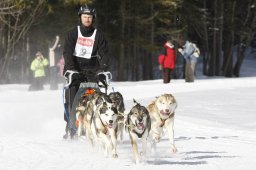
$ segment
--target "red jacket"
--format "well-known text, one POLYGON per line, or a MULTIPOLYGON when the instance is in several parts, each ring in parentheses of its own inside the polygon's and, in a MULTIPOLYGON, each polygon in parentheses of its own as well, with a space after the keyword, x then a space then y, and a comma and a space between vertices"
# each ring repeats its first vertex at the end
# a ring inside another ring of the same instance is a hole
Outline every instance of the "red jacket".
POLYGON ((160 54, 158 58, 158 62, 160 66, 161 65, 164 67, 162 68, 167 68, 174 69, 176 61, 176 54, 174 48, 171 48, 169 45, 168 47, 165 43, 164 47, 166 50, 166 55, 164 54, 160 54))

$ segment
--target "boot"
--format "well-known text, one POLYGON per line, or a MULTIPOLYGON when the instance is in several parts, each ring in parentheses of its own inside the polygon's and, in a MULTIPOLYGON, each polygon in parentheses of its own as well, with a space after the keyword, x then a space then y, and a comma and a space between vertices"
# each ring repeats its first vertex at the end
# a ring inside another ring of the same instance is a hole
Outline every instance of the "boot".
POLYGON ((63 139, 67 139, 69 135, 68 134, 68 124, 67 122, 65 130, 65 134, 63 135, 63 139))

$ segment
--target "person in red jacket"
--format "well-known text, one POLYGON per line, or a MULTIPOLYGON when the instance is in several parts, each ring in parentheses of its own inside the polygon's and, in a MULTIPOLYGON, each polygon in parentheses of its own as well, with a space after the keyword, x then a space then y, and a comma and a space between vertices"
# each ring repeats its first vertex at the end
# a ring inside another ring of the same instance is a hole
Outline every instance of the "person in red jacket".
POLYGON ((171 77, 171 75, 175 67, 176 59, 176 53, 174 49, 174 46, 171 41, 167 41, 164 45, 164 51, 163 53, 159 55, 158 60, 160 70, 163 70, 163 82, 166 83, 170 83, 171 77))

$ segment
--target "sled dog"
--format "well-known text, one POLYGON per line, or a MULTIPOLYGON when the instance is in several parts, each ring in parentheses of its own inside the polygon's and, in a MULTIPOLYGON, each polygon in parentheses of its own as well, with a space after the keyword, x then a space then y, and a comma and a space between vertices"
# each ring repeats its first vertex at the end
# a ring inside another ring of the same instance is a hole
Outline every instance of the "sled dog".
POLYGON ((141 154, 143 155, 146 154, 147 144, 147 138, 148 138, 151 127, 151 122, 148 110, 147 111, 146 107, 142 106, 134 100, 135 105, 132 108, 127 116, 125 123, 125 128, 129 135, 131 142, 133 153, 135 158, 136 164, 139 163, 140 160, 138 150, 138 146, 137 142, 138 138, 141 138, 142 144, 142 150, 141 154))
POLYGON ((88 111, 89 103, 92 99, 92 95, 96 92, 93 88, 89 88, 85 90, 85 91, 81 97, 78 102, 78 104, 76 108, 76 120, 77 134, 78 136, 82 136, 82 135, 86 134, 86 131, 84 123, 84 117, 86 116, 88 111))
POLYGON ((78 103, 78 106, 76 108, 76 122, 77 132, 78 136, 82 136, 85 132, 84 123, 83 121, 86 108, 87 110, 87 105, 89 101, 89 97, 85 95, 83 95, 80 99, 78 103))
POLYGON ((87 97, 88 101, 85 106, 83 121, 83 127, 85 130, 86 135, 87 139, 91 142, 92 146, 94 145, 94 138, 91 129, 91 125, 92 119, 95 113, 98 106, 103 103, 103 101, 107 99, 109 100, 106 94, 101 92, 97 92, 95 91, 94 93, 88 96, 87 97))
POLYGON ((117 140, 118 124, 117 122, 118 112, 116 108, 115 104, 112 103, 108 96, 103 96, 105 97, 96 100, 96 109, 91 119, 91 125, 90 123, 91 130, 95 139, 101 143, 104 150, 105 156, 107 156, 111 151, 113 159, 118 157, 116 150, 117 140))
POLYGON ((175 153, 177 150, 174 143, 174 130, 173 128, 174 124, 174 120, 175 110, 177 107, 177 103, 173 95, 171 94, 162 94, 162 95, 158 97, 148 105, 147 109, 148 109, 152 123, 151 126, 150 136, 151 150, 152 148, 154 152, 156 148, 156 143, 158 143, 163 135, 163 129, 165 128, 167 131, 169 138, 172 152, 175 153))
POLYGON ((123 137, 124 125, 124 113, 125 109, 123 97, 121 93, 119 92, 111 92, 109 95, 110 100, 111 98, 112 103, 114 103, 116 107, 118 112, 118 116, 117 120, 118 124, 118 132, 119 130, 118 134, 120 134, 120 140, 123 141, 123 137))

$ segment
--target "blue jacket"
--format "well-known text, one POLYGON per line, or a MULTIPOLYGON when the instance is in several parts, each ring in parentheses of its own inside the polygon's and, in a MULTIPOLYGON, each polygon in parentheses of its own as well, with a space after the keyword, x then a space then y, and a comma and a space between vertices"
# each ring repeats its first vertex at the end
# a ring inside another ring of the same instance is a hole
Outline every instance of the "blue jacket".
POLYGON ((182 54, 186 60, 190 60, 196 62, 197 58, 194 56, 193 55, 193 54, 195 50, 195 49, 192 43, 188 41, 186 41, 185 45, 183 47, 183 52, 182 54))

